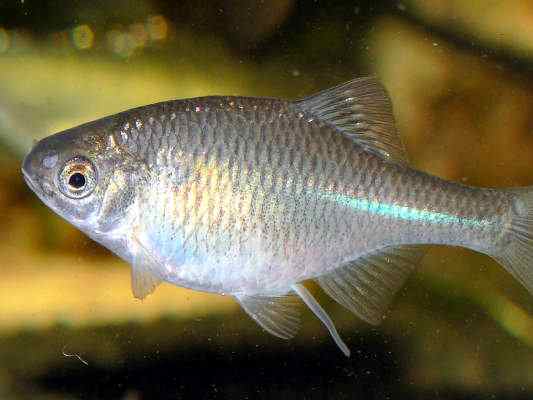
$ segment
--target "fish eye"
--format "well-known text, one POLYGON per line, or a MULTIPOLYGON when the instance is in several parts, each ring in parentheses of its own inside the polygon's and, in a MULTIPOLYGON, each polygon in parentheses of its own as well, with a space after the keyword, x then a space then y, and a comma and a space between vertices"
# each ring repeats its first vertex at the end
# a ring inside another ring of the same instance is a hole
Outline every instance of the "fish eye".
POLYGON ((86 182, 85 177, 82 173, 78 172, 76 172, 70 176, 69 181, 69 186, 75 189, 81 189, 85 186, 86 182))
POLYGON ((66 197, 78 199, 86 197, 93 192, 96 186, 96 171, 93 164, 89 160, 84 157, 75 157, 65 163, 59 172, 58 181, 59 179, 59 189, 66 197))

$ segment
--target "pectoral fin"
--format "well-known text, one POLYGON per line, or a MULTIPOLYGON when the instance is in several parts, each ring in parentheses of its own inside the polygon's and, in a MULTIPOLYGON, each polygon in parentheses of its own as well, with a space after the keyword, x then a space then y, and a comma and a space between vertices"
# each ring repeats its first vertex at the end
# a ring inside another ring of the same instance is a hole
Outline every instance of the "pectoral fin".
POLYGON ((143 299, 154 291, 162 281, 153 271, 158 264, 157 260, 135 235, 132 235, 131 239, 136 245, 136 252, 131 267, 131 285, 133 296, 139 299, 143 299))
POLYGON ((367 322, 376 325, 381 322, 393 298, 420 260, 424 253, 422 248, 418 246, 405 246, 386 249, 371 253, 357 259, 352 262, 316 279, 318 283, 327 294, 339 303, 367 322))
POLYGON ((292 295, 286 295, 277 297, 236 295, 235 297, 249 316, 268 332, 273 335, 283 339, 289 339, 293 337, 298 330, 300 323, 300 317, 298 307, 298 301, 296 297, 292 295))
POLYGON ((153 292, 156 288, 162 281, 157 277, 144 265, 132 265, 131 274, 131 285, 133 296, 139 299, 143 299, 153 292))

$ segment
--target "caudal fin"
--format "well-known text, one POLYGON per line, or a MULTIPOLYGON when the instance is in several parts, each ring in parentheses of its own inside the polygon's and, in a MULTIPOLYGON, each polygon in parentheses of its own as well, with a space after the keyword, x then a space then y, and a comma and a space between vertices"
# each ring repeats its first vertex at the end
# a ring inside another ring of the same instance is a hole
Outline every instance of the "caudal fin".
POLYGON ((517 279, 533 294, 533 187, 526 187, 528 188, 512 189, 516 196, 512 209, 512 217, 508 232, 507 238, 508 242, 495 258, 517 279))

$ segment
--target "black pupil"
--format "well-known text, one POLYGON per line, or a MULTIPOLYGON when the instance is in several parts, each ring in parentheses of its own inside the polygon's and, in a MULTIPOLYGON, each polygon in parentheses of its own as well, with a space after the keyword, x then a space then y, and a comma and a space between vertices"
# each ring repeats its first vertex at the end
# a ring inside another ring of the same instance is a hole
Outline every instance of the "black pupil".
POLYGON ((85 186, 86 182, 84 175, 78 172, 73 174, 72 174, 69 179, 69 185, 74 188, 79 189, 85 186))

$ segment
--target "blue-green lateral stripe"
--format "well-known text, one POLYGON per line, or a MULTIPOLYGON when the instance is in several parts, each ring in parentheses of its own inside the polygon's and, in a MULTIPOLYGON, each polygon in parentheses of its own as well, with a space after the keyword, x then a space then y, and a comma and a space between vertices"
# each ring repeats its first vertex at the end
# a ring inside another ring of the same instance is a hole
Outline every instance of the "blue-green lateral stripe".
POLYGON ((425 221, 432 224, 460 224, 475 227, 483 227, 490 224, 489 220, 464 217, 442 212, 419 209, 395 204, 391 204, 359 198, 337 193, 322 193, 318 194, 323 198, 349 208, 387 217, 411 221, 425 221))

